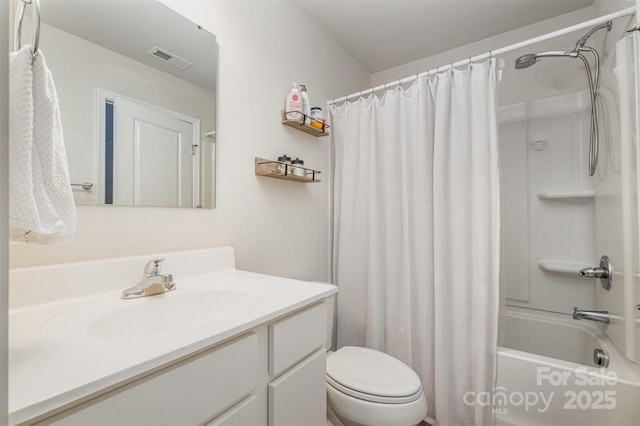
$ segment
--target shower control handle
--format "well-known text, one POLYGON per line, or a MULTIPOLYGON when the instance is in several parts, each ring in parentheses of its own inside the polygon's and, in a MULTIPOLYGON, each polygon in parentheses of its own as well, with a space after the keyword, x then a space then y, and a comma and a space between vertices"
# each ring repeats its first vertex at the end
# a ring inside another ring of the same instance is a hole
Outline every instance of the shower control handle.
POLYGON ((614 273, 613 266, 608 256, 605 255, 600 258, 600 263, 599 267, 586 268, 579 270, 579 277, 598 278, 603 288, 607 291, 611 289, 614 273))
POLYGON ((579 273, 581 277, 596 278, 608 278, 608 272, 606 269, 598 267, 595 267, 591 268, 587 268, 581 269, 579 273))

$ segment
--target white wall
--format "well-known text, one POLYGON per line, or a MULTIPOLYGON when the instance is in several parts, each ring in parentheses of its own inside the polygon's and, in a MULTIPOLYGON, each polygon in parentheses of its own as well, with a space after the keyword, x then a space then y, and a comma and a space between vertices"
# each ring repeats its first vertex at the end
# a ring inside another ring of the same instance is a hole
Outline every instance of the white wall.
POLYGON ((11 266, 16 267, 226 245, 235 245, 238 268, 266 273, 311 280, 328 280, 329 190, 328 174, 329 158, 329 138, 316 138, 280 124, 280 111, 293 82, 306 83, 313 104, 324 105, 326 101, 368 87, 370 75, 336 41, 291 2, 207 1, 175 1, 165 0, 166 4, 216 35, 219 47, 219 68, 217 116, 217 206, 215 210, 78 206, 78 230, 72 243, 46 247, 11 244, 11 266), (308 166, 322 171, 322 183, 310 185, 254 176, 254 157, 275 158, 284 153, 302 158, 308 166))
POLYGON ((635 0, 595 0, 593 4, 594 16, 601 16, 621 10, 630 7, 635 6, 636 2, 635 0))

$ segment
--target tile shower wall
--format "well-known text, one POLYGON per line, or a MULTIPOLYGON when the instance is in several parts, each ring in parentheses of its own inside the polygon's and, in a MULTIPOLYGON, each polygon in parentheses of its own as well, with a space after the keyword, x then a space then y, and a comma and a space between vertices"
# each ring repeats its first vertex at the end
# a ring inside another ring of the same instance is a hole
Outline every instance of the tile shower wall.
POLYGON ((586 171, 586 149, 588 137, 589 112, 578 108, 584 106, 580 97, 570 96, 565 103, 557 97, 550 102, 540 101, 501 107, 501 116, 511 116, 499 124, 499 136, 503 189, 503 267, 507 304, 517 306, 571 314, 574 306, 592 308, 595 302, 594 281, 578 277, 579 265, 587 265, 594 262, 594 197, 574 199, 543 199, 546 193, 594 189, 586 171), (541 262, 563 265, 568 264, 572 272, 558 272, 545 270, 539 266, 541 262), (545 105, 570 104, 574 99, 579 105, 569 106, 571 112, 545 111, 545 105), (513 111, 521 111, 525 115, 515 119, 513 111))

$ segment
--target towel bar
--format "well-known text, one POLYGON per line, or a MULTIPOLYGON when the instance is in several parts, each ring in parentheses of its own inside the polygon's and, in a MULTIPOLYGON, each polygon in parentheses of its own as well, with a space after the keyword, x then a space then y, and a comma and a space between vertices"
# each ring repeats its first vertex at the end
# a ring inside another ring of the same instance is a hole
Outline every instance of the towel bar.
POLYGON ((72 183, 69 185, 74 186, 80 186, 85 190, 91 190, 93 187, 93 183, 88 182, 85 182, 81 183, 72 183))

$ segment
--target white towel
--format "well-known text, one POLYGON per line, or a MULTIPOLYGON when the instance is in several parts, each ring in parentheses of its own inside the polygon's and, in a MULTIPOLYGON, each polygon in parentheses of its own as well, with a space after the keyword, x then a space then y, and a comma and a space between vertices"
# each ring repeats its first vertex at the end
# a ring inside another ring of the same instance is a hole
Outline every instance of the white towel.
POLYGON ((33 60, 30 46, 25 46, 18 51, 10 54, 10 212, 9 223, 11 240, 50 244, 67 241, 73 238, 76 225, 76 212, 70 182, 57 96, 52 76, 40 51, 33 60))

